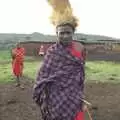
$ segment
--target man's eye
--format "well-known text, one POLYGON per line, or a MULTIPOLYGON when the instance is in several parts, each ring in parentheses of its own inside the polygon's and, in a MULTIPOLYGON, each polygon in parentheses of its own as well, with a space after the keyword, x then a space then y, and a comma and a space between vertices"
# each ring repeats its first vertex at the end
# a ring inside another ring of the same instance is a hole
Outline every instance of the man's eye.
POLYGON ((60 35, 64 35, 64 32, 60 32, 60 35))
POLYGON ((60 32, 59 35, 66 35, 64 34, 69 35, 72 33, 68 31, 64 32, 60 32))
POLYGON ((71 32, 66 32, 66 34, 71 34, 71 32))

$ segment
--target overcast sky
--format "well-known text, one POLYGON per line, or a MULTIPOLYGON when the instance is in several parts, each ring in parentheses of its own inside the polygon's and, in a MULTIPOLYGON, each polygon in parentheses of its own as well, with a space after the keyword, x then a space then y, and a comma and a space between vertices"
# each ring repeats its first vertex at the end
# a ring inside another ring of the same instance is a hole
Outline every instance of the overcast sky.
MULTIPOLYGON (((0 0, 0 33, 28 33, 39 32, 45 34, 54 34, 55 32, 55 28, 50 24, 49 17, 51 14, 51 9, 47 2, 47 0, 0 0)), ((108 36, 120 38, 120 13, 119 15, 120 9, 120 0, 70 0, 72 6, 74 11, 74 13, 80 20, 80 25, 77 29, 77 32, 91 34, 95 34, 108 36)))

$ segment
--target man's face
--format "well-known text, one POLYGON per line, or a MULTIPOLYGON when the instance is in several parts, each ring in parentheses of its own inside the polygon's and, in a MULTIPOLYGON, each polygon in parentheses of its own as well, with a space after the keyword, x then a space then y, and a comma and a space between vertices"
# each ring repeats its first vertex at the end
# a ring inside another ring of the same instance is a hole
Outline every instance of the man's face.
POLYGON ((71 42, 73 38, 74 31, 73 31, 72 27, 68 26, 70 25, 64 25, 66 26, 61 26, 57 27, 57 34, 58 40, 64 44, 64 45, 68 45, 70 42, 71 44, 71 42))
POLYGON ((20 48, 21 46, 19 42, 17 45, 17 48, 20 48))

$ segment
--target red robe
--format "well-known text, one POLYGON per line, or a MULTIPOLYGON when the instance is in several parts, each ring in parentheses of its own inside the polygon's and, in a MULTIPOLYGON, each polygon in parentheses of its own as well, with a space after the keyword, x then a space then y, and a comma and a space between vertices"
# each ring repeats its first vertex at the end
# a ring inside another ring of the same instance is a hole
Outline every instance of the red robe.
MULTIPOLYGON (((74 42, 72 42, 72 46, 69 48, 68 48, 72 55, 77 57, 83 60, 85 60, 85 56, 86 57, 84 53, 84 51, 77 51, 74 47, 74 42)), ((76 115, 75 120, 84 120, 84 112, 78 112, 76 115)))
POLYGON ((77 57, 83 60, 85 60, 86 56, 84 49, 81 51, 76 50, 75 47, 75 43, 78 43, 76 42, 72 42, 72 45, 69 47, 68 48, 72 55, 77 57))
POLYGON ((12 50, 12 55, 13 59, 12 62, 12 66, 13 74, 16 76, 22 76, 23 68, 23 64, 25 51, 24 48, 20 47, 22 48, 16 48, 12 50))

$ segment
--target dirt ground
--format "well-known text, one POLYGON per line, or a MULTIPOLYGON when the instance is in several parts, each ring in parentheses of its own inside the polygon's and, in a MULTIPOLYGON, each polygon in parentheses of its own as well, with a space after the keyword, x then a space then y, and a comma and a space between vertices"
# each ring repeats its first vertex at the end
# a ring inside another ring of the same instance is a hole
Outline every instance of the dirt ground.
MULTIPOLYGON (((34 103, 32 99, 32 92, 33 82, 29 80, 26 78, 25 77, 22 81, 23 84, 25 88, 23 89, 15 87, 15 85, 14 83, 8 84, 1 84, 0 87, 0 120, 41 120, 40 115, 41 117, 39 109, 34 103)), ((87 100, 93 104, 93 110, 91 111, 93 116, 93 120, 120 120, 120 85, 118 84, 112 84, 104 83, 106 84, 100 83, 88 83, 87 82, 85 91, 87 100)))

